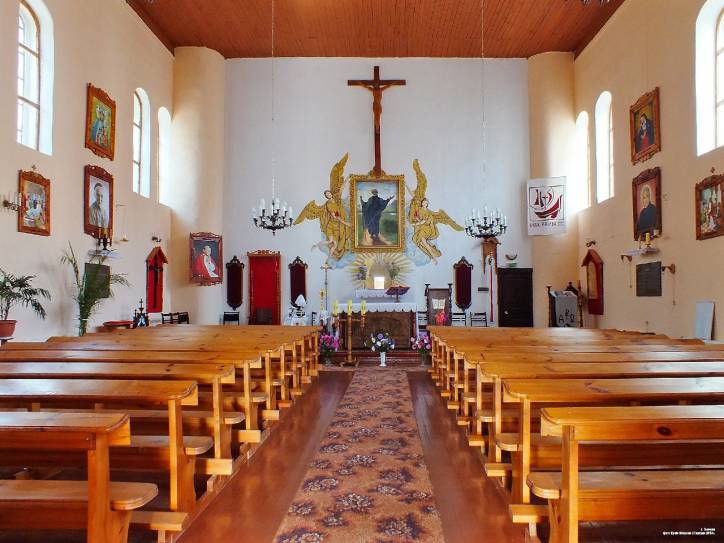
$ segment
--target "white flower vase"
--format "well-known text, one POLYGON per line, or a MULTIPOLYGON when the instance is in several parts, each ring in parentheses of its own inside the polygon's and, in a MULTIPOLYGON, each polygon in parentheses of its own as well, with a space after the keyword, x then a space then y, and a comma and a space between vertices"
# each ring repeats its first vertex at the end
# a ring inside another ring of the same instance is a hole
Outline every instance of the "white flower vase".
POLYGON ((380 352, 380 367, 386 367, 386 352, 380 352))

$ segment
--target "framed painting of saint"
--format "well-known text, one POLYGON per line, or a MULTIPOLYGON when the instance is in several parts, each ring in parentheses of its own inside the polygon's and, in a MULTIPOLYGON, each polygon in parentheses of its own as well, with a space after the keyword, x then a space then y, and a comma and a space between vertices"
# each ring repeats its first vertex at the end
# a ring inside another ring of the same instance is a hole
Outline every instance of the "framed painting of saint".
POLYGON ((630 109, 630 132, 632 164, 643 162, 661 150, 661 130, 659 110, 659 87, 641 96, 630 109))
POLYGON ((103 237, 112 238, 113 232, 114 188, 114 181, 112 175, 103 168, 87 164, 84 175, 84 233, 97 238, 103 237))
POLYGON ((98 156, 114 160, 115 144, 116 102, 110 98, 107 93, 89 83, 87 87, 87 100, 85 146, 98 156))
POLYGON ((695 211, 696 225, 696 236, 697 240, 702 240, 724 235, 724 206, 722 206, 722 196, 724 196, 724 175, 713 175, 698 183, 695 188, 696 194, 696 207, 695 211))
POLYGON ((21 197, 21 206, 18 213, 18 232, 49 236, 51 231, 51 204, 50 181, 41 175, 33 171, 19 171, 19 187, 18 191, 21 197))
POLYGON ((223 266, 220 265, 223 261, 223 243, 222 236, 206 232, 190 233, 190 280, 195 283, 202 285, 212 285, 221 283, 223 280, 223 266))
POLYGON ((352 232, 353 236, 352 245, 353 252, 403 252, 405 243, 404 188, 404 176, 387 176, 377 177, 353 175, 350 178, 350 201, 352 232))
POLYGON ((661 233, 662 227, 661 188, 661 169, 657 167, 643 172, 633 179, 632 186, 634 240, 642 240, 647 232, 652 237, 661 233))

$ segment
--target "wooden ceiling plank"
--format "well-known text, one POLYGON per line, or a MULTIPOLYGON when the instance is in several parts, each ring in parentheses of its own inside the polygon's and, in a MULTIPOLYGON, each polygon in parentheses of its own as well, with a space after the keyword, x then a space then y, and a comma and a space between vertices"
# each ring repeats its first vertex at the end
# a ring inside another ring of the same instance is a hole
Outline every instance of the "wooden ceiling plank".
MULTIPOLYGON (((276 0, 275 47, 277 56, 312 57, 333 56, 344 57, 480 57, 480 0, 276 0)), ((141 0, 126 0, 128 4, 170 51, 176 46, 205 46, 219 51, 227 58, 269 57, 271 53, 271 0, 168 0, 155 0, 152 4, 141 0)), ((527 57, 550 50, 580 52, 625 0, 613 0, 603 7, 594 2, 586 6, 575 0, 482 0, 485 20, 485 57, 527 57)))

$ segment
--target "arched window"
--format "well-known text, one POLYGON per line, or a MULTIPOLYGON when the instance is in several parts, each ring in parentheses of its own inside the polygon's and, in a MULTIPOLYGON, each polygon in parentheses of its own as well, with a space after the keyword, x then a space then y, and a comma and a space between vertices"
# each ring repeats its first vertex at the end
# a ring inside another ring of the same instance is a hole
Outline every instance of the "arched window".
POLYGON ((171 164, 170 160, 171 156, 171 116, 169 112, 164 106, 158 109, 158 194, 159 202, 166 205, 170 205, 171 176, 170 173, 171 164))
POLYGON ((614 184, 613 135, 612 108, 612 94, 605 90, 599 97, 595 106, 596 163, 596 186, 597 202, 602 202, 614 196, 614 184))
POLYGON ((139 87, 133 94, 133 154, 132 158, 133 176, 133 191, 145 197, 150 197, 150 129, 149 114, 150 106, 147 93, 139 87))
POLYGON ((723 19, 724 0, 707 0, 702 7, 697 18, 695 31, 696 61, 696 114, 697 154, 701 155, 718 147, 724 145, 724 17, 723 19))
POLYGON ((18 22, 18 35, 17 108, 17 142, 37 150, 39 146, 40 92, 40 29, 35 15, 26 3, 20 3, 18 22))
POLYGON ((17 107, 16 136, 17 142, 48 154, 52 154, 52 103, 53 71, 53 35, 52 19, 42 0, 21 0, 19 4, 18 22, 17 107))
POLYGON ((577 212, 590 206, 590 188, 591 184, 590 171, 590 149, 589 126, 589 117, 587 112, 583 111, 578 116, 576 122, 576 129, 574 159, 574 173, 573 182, 569 184, 569 196, 570 208, 572 212, 577 212))

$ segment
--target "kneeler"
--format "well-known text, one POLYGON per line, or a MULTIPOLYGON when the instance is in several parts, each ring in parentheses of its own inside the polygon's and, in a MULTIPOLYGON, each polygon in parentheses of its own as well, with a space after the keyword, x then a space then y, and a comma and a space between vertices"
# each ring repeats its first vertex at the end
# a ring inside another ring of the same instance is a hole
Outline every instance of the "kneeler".
POLYGON ((269 313, 271 313, 271 322, 264 322, 276 325, 281 324, 281 296, 280 253, 269 251, 257 251, 247 253, 249 260, 249 324, 260 324, 259 315, 263 316, 262 321, 267 321, 269 313))

